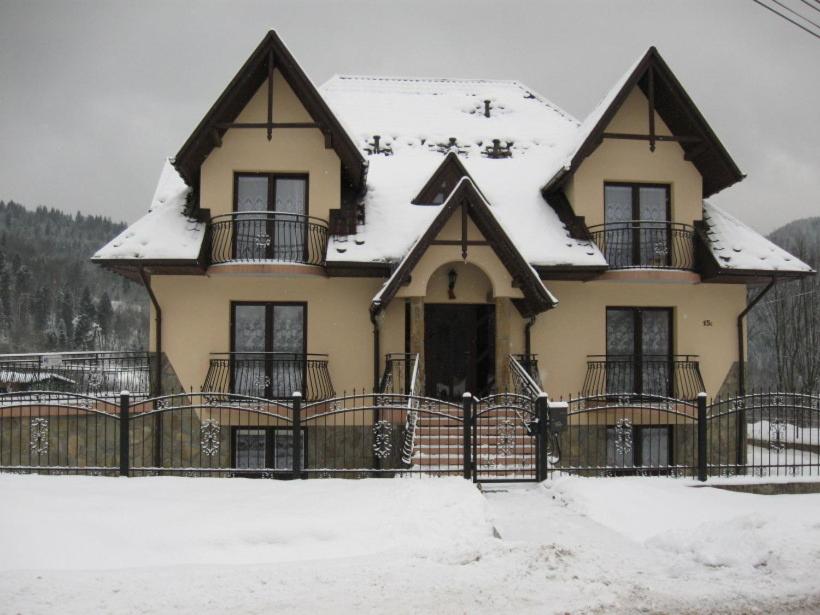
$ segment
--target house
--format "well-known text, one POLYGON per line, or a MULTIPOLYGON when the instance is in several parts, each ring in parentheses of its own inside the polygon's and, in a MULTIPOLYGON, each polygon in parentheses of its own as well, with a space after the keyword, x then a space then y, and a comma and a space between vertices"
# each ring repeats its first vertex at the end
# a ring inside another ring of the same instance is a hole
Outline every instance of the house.
POLYGON ((416 354, 425 395, 453 400, 468 391, 480 396, 510 387, 510 355, 534 374, 549 395, 630 393, 692 400, 700 389, 711 395, 737 387, 740 316, 747 306, 746 285, 809 275, 812 269, 706 199, 742 180, 743 174, 657 50, 651 47, 622 77, 583 122, 523 84, 511 81, 335 76, 317 89, 273 30, 267 34, 173 158, 166 163, 148 213, 92 256, 95 263, 145 284, 152 299, 151 348, 165 355, 164 389, 226 391, 272 399, 300 390, 310 401, 357 389, 379 388, 394 358, 416 354))

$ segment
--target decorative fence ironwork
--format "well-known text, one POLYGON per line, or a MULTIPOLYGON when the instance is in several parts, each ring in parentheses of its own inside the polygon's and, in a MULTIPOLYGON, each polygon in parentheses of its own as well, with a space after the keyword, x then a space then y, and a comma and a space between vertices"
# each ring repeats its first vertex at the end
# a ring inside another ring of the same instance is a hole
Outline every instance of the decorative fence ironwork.
POLYGON ((695 476, 697 472, 698 422, 698 405, 694 402, 666 397, 632 394, 620 398, 609 395, 599 395, 572 397, 567 400, 566 427, 559 437, 559 456, 549 464, 549 473, 560 472, 588 476, 654 475, 681 476, 695 476))
POLYGON ((154 353, 115 351, 80 352, 0 355, 0 392, 35 391, 58 391, 95 396, 115 400, 122 390, 130 390, 133 396, 148 397, 152 390, 154 353))
POLYGON ((670 397, 693 401, 699 392, 705 390, 697 355, 589 355, 587 365, 587 369, 581 395, 586 396, 605 395, 619 397, 641 395, 670 397))
POLYGON ((413 394, 383 392, 357 393, 307 403, 298 393, 281 400, 216 392, 179 394, 137 400, 124 393, 117 401, 62 391, 0 393, 0 471, 141 476, 168 474, 190 476, 291 478, 454 475, 481 481, 539 480, 562 473, 589 476, 656 475, 694 477, 704 481, 710 476, 820 476, 820 394, 758 393, 710 402, 701 394, 695 402, 665 397, 634 396, 618 400, 607 395, 574 397, 565 402, 550 403, 542 392, 537 397, 508 393, 474 399, 467 393, 460 404, 413 394))
POLYGON ((637 220, 596 225, 589 227, 589 234, 604 255, 610 269, 619 269, 642 268, 692 270, 695 268, 695 232, 692 226, 673 222, 637 220))
POLYGON ((327 246, 327 221, 294 213, 261 211, 247 212, 237 212, 212 217, 209 226, 210 258, 213 265, 236 261, 247 262, 266 262, 270 261, 296 263, 324 266, 327 246))
POLYGON ((709 405, 707 417, 709 454, 708 461, 710 475, 793 476, 820 475, 820 395, 778 392, 754 392, 744 396, 717 399, 709 405))
POLYGON ((476 401, 472 431, 474 470, 474 478, 481 482, 502 482, 535 481, 541 479, 538 460, 540 450, 544 448, 539 422, 544 424, 546 416, 539 421, 536 412, 536 398, 529 395, 521 395, 514 393, 503 393, 489 396, 476 401))
POLYGON ((281 352, 234 352, 211 354, 210 366, 201 390, 229 394, 245 395, 268 399, 287 399, 295 391, 301 391, 307 401, 316 401, 333 397, 335 393, 328 368, 328 356, 320 354, 283 353, 281 352))

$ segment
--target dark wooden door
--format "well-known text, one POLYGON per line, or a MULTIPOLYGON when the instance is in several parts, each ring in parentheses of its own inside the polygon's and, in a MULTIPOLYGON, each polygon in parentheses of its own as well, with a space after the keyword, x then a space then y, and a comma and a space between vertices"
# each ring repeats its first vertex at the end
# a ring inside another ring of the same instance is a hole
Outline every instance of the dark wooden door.
POLYGON ((458 400, 466 391, 481 396, 488 394, 494 387, 495 355, 494 347, 495 329, 494 306, 479 304, 427 304, 425 308, 425 389, 427 395, 444 399, 458 400))

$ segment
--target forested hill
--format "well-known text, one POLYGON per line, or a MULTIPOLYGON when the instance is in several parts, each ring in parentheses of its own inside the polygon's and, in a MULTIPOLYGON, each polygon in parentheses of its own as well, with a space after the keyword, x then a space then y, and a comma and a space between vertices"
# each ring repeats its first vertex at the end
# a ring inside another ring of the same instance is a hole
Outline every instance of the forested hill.
POLYGON ((40 207, 30 210, 12 201, 0 202, 0 353, 60 350, 119 350, 142 349, 147 341, 147 297, 142 287, 89 262, 90 255, 124 229, 125 225, 100 216, 70 215, 52 208, 40 207))
MULTIPOLYGON (((820 275, 815 275, 796 282, 779 282, 749 314, 749 346, 751 382, 757 386, 774 387, 790 391, 820 391, 820 275)), ((816 270, 820 270, 820 216, 793 221, 771 232, 769 239, 810 265, 816 270)))

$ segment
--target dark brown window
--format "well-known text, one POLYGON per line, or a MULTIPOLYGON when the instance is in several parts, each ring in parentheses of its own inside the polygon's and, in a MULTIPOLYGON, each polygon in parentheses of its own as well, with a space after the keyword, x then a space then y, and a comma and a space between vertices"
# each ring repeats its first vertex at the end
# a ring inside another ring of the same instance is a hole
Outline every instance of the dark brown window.
POLYGON ((610 307, 606 313, 606 385, 608 394, 645 394, 671 396, 673 371, 672 308, 610 307))
POLYGON ((231 308, 231 386, 234 393, 267 398, 281 398, 290 396, 294 391, 304 391, 306 339, 306 303, 273 303, 233 302, 231 308))
POLYGON ((667 266, 670 255, 671 231, 671 218, 670 185, 662 184, 606 183, 604 187, 605 255, 611 268, 618 268, 638 266, 667 266))
POLYGON ((245 173, 235 173, 234 211, 238 214, 234 234, 234 258, 253 260, 276 260, 300 262, 305 258, 308 217, 308 176, 303 174, 245 173))
MULTIPOLYGON (((233 427, 232 432, 232 451, 233 467, 242 470, 255 470, 268 469, 287 472, 291 471, 293 466, 293 429, 286 427, 233 427)), ((307 466, 307 428, 301 428, 302 446, 302 468, 307 466)))

